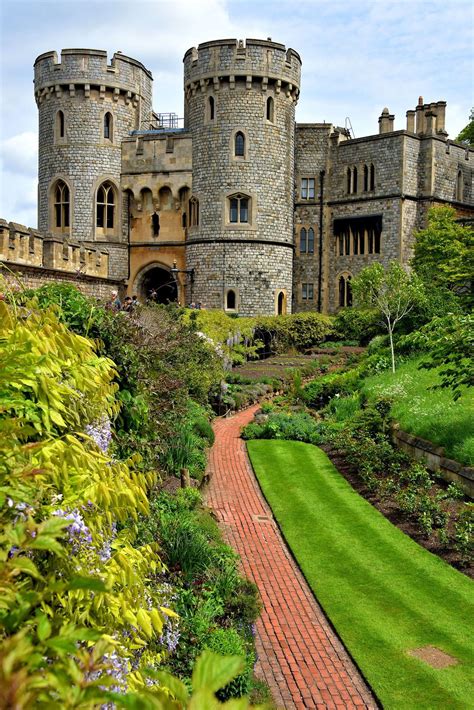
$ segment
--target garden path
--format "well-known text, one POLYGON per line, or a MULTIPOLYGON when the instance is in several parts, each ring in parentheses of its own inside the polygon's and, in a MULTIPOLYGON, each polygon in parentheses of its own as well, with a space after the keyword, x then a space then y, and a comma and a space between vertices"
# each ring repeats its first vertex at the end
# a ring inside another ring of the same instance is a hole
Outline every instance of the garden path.
POLYGON ((243 573, 257 584, 263 603, 263 611, 256 624, 257 675, 266 681, 278 706, 286 710, 309 708, 327 709, 332 708, 377 708, 376 703, 360 674, 315 599, 289 552, 257 483, 248 459, 244 442, 239 438, 241 427, 251 421, 258 404, 227 419, 217 420, 214 427, 216 439, 210 453, 208 469, 210 481, 207 493, 207 502, 213 509, 220 523, 227 541, 241 556, 243 573))

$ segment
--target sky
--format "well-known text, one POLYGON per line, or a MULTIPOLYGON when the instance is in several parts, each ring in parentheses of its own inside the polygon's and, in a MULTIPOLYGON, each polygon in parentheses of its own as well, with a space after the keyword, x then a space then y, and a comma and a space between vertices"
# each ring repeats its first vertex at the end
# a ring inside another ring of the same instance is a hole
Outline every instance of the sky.
POLYGON ((269 38, 295 49, 303 59, 301 93, 296 112, 297 122, 328 122, 344 126, 348 116, 356 137, 378 133, 378 118, 385 105, 395 116, 395 130, 406 128, 406 110, 415 108, 420 94, 426 102, 447 100, 446 128, 453 139, 468 122, 473 100, 473 3, 467 0, 263 0, 0 0, 0 76, 1 88, 0 141, 0 217, 33 227, 37 225, 37 109, 33 94, 33 66, 36 56, 46 51, 80 47, 108 50, 109 60, 116 50, 139 60, 154 74, 154 110, 161 113, 172 112, 183 115, 182 59, 187 49, 209 40, 223 38, 269 38))

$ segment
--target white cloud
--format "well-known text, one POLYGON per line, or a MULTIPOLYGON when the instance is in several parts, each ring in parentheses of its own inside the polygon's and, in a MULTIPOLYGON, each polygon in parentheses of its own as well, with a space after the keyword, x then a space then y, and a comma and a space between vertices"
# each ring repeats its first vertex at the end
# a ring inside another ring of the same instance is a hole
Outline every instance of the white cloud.
POLYGON ((1 144, 1 155, 5 169, 13 173, 17 173, 31 177, 36 176, 38 159, 38 134, 30 131, 25 131, 4 140, 1 144))

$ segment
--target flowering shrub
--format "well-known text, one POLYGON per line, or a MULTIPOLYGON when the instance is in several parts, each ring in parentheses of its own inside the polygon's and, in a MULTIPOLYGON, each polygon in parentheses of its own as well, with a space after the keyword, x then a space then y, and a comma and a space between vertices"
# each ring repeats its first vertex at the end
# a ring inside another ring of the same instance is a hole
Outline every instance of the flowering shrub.
POLYGON ((164 606, 162 590, 154 580, 163 569, 154 543, 133 547, 134 523, 139 513, 148 514, 147 490, 155 482, 152 474, 135 474, 132 460, 128 465, 110 458, 110 418, 117 414, 113 362, 95 355, 92 342, 67 330, 51 310, 39 311, 32 307, 10 307, 0 301, 0 345, 2 365, 0 372, 0 578, 1 582, 0 631, 0 693, 10 707, 91 705, 107 699, 109 690, 139 689, 145 682, 144 665, 158 665, 166 651, 166 643, 160 643, 160 637, 170 632, 166 621, 174 614, 164 606))

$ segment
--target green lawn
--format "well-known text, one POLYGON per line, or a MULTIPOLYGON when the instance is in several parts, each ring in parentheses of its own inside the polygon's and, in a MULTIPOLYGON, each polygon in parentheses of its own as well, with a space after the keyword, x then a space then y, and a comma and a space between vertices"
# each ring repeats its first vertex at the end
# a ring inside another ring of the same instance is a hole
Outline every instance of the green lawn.
POLYGON ((372 506, 355 492, 319 448, 299 442, 254 440, 247 442, 250 458, 259 482, 290 547, 314 593, 385 708, 397 710, 458 709, 474 708, 474 584, 466 577, 423 549, 389 522, 372 506), (429 645, 434 646, 458 659, 458 665, 436 670, 407 654, 410 650, 429 645))
POLYGON ((435 370, 418 370, 420 358, 410 360, 399 365, 395 375, 390 370, 364 379, 362 390, 369 398, 381 396, 391 397, 395 401, 391 413, 400 424, 401 428, 444 447, 447 456, 465 464, 474 465, 474 403, 472 393, 467 391, 455 402, 450 391, 446 389, 436 390, 428 389, 433 385, 440 382, 435 370))

